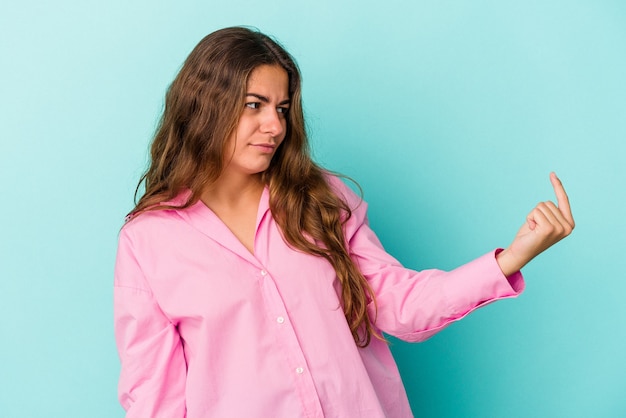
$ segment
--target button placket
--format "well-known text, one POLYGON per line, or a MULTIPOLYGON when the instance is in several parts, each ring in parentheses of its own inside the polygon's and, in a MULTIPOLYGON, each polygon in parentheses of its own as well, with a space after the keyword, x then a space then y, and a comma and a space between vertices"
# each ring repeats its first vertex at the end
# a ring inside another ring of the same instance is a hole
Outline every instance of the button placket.
MULTIPOLYGON (((280 314, 277 316, 276 317, 276 322, 279 324, 284 324, 285 322, 285 316, 284 316, 280 314)), ((267 270, 263 269, 261 269, 260 272, 261 276, 265 278, 269 275, 268 274, 267 270)))
POLYGON ((276 335, 281 349, 284 350, 284 363, 287 367, 284 371, 290 371, 292 375, 302 402, 307 404, 307 410, 320 412, 312 416, 323 416, 321 412, 321 406, 319 398, 306 395, 309 394, 316 394, 316 389, 311 374, 307 370, 307 363, 302 349, 295 333, 294 325, 291 321, 289 314, 273 276, 264 268, 258 266, 256 272, 263 290, 268 309, 269 319, 276 322, 276 335))

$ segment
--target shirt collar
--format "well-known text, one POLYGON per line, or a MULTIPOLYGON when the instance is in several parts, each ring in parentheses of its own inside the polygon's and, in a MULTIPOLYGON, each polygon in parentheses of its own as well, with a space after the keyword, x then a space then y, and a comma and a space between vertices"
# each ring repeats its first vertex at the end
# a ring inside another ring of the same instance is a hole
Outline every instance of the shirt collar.
MULTIPOLYGON (((249 252, 239 240, 221 220, 217 215, 200 200, 198 201, 189 207, 184 209, 174 209, 179 215, 182 218, 193 227, 229 250, 255 265, 262 266, 257 258, 249 252)), ((256 223, 255 242, 261 226, 265 216, 269 215, 269 190, 267 186, 263 189, 257 213, 256 223)), ((190 196, 191 192, 188 189, 178 194, 174 199, 161 204, 176 206, 182 206, 190 196)))

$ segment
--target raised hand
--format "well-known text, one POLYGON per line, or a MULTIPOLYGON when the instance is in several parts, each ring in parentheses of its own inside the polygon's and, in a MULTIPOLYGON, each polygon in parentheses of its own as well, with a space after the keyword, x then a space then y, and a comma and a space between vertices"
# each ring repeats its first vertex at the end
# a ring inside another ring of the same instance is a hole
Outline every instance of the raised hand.
POLYGON ((561 182, 553 171, 549 176, 557 198, 557 206, 551 201, 539 203, 528 215, 525 224, 521 227, 511 245, 497 255, 497 261, 504 274, 508 276, 519 270, 536 256, 571 233, 575 225, 570 206, 568 197, 561 182))

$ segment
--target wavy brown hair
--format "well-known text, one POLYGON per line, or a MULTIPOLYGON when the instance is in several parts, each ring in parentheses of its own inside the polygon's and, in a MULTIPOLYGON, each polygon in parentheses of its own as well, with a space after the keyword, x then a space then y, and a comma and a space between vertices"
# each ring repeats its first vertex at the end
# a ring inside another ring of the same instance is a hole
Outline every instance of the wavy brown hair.
POLYGON ((235 130, 244 106, 248 78, 254 69, 262 65, 278 65, 288 73, 290 105, 285 138, 275 154, 268 169, 263 174, 263 180, 269 186, 271 211, 288 244, 300 251, 325 258, 335 269, 342 291, 341 299, 343 310, 355 341, 361 347, 368 346, 372 336, 382 338, 367 313, 368 301, 375 301, 372 289, 350 256, 343 227, 352 214, 347 203, 334 192, 328 182, 324 171, 311 160, 301 101, 301 76, 295 60, 276 41, 257 31, 241 27, 233 27, 219 30, 208 35, 194 48, 167 91, 164 111, 151 146, 151 164, 140 180, 135 195, 136 200, 142 185, 145 190, 132 212, 133 216, 145 211, 173 207, 161 204, 172 199, 184 190, 190 190, 190 196, 179 208, 189 207, 199 200, 202 192, 220 176, 228 139, 235 130))

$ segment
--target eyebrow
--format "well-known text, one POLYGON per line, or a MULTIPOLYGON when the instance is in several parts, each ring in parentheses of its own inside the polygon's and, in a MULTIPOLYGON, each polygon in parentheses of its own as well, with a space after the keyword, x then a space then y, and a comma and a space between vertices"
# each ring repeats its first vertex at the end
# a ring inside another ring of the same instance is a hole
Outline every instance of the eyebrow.
MULTIPOLYGON (((265 103, 269 103, 270 99, 265 96, 259 94, 253 93, 247 93, 246 96, 251 96, 256 98, 265 103)), ((286 99, 277 104, 279 105, 283 105, 290 104, 290 99, 286 99)))

